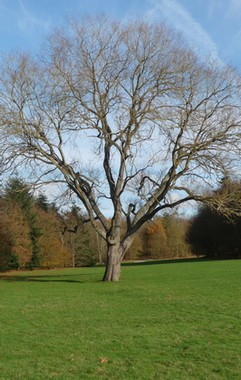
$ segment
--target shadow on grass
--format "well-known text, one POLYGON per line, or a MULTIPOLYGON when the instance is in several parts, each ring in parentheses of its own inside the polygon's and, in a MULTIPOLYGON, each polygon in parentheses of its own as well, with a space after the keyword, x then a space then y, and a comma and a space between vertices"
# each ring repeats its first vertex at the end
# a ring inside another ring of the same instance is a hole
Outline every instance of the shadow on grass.
POLYGON ((197 258, 195 257, 193 258, 185 258, 173 259, 149 260, 137 262, 125 262, 121 264, 124 266, 143 266, 154 265, 173 264, 192 263, 197 263, 207 261, 217 261, 217 259, 208 259, 204 257, 197 258))
POLYGON ((100 279, 96 279, 96 276, 92 274, 82 274, 78 275, 81 278, 77 280, 73 278, 77 276, 77 275, 76 274, 70 275, 42 275, 44 276, 39 275, 33 276, 35 275, 14 275, 7 274, 3 275, 0 275, 0 280, 12 282, 16 281, 17 282, 50 282, 57 283, 55 282, 66 283, 96 283, 101 281, 100 279), (72 279, 70 278, 68 277, 72 277, 72 279))

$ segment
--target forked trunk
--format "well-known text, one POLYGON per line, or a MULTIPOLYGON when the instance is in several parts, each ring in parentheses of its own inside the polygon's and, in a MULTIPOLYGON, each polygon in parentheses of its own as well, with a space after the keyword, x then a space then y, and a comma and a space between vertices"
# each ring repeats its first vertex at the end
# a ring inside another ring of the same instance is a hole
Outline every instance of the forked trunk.
POLYGON ((107 254, 107 259, 105 273, 103 277, 103 281, 119 281, 121 270, 122 249, 121 248, 119 244, 117 245, 111 245, 108 247, 107 254))

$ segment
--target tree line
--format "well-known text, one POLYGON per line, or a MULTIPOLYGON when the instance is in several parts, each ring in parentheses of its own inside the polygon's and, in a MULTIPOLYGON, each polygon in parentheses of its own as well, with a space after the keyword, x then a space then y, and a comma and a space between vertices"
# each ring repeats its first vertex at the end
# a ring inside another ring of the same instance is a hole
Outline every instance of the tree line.
MULTIPOLYGON (((20 178, 15 177, 10 179, 1 194, 0 201, 0 270, 90 266, 106 263, 106 242, 96 232, 91 223, 83 224, 83 216, 76 205, 65 211, 60 212, 55 203, 49 202, 46 196, 41 193, 37 196, 32 193, 29 186, 20 178)), ((210 258, 241 258, 241 218, 237 216, 231 218, 211 207, 202 205, 194 217, 188 219, 182 218, 174 213, 156 217, 152 220, 147 222, 138 232, 131 247, 127 252, 125 258, 127 260, 149 260, 183 258, 194 256, 202 256, 210 258)), ((219 203, 223 201, 227 202, 226 207, 237 207, 233 202, 233 196, 241 199, 241 184, 226 178, 222 182, 218 190, 213 193, 213 199, 219 203)), ((124 219, 122 225, 122 231, 125 231, 124 219)))

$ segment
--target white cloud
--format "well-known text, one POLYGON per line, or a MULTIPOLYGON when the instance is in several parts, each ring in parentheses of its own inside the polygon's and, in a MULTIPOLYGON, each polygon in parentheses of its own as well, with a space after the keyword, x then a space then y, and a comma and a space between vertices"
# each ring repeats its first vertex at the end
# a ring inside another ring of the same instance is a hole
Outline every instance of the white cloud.
MULTIPOLYGON (((184 37, 192 48, 201 56, 208 57, 221 63, 219 56, 218 50, 216 45, 206 30, 202 27, 198 21, 194 19, 190 13, 183 7, 180 4, 177 0, 148 0, 152 7, 148 12, 146 16, 150 19, 156 19, 160 18, 170 24, 177 29, 181 31, 184 37)), ((237 1, 239 0, 232 0, 237 1)))

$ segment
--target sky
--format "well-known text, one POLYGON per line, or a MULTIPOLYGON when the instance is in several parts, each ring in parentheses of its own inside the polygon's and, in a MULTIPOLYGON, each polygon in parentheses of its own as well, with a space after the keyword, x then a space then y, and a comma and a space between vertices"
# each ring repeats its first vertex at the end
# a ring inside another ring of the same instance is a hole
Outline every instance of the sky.
POLYGON ((49 35, 57 27, 61 27, 70 16, 81 17, 89 14, 104 13, 110 15, 115 19, 124 20, 140 19, 158 22, 165 22, 181 32, 192 48, 201 56, 208 56, 225 63, 235 66, 241 73, 241 0, 0 0, 0 53, 10 52, 21 49, 34 52, 38 52, 44 42, 45 37, 49 35))
POLYGON ((73 16, 82 17, 86 15, 103 13, 121 21, 140 20, 159 22, 164 22, 182 33, 189 45, 202 57, 210 57, 224 64, 231 64, 241 73, 241 0, 0 0, 0 55, 17 50, 22 50, 37 53, 44 43, 45 39, 56 27, 60 27, 65 24, 67 20, 73 16))

